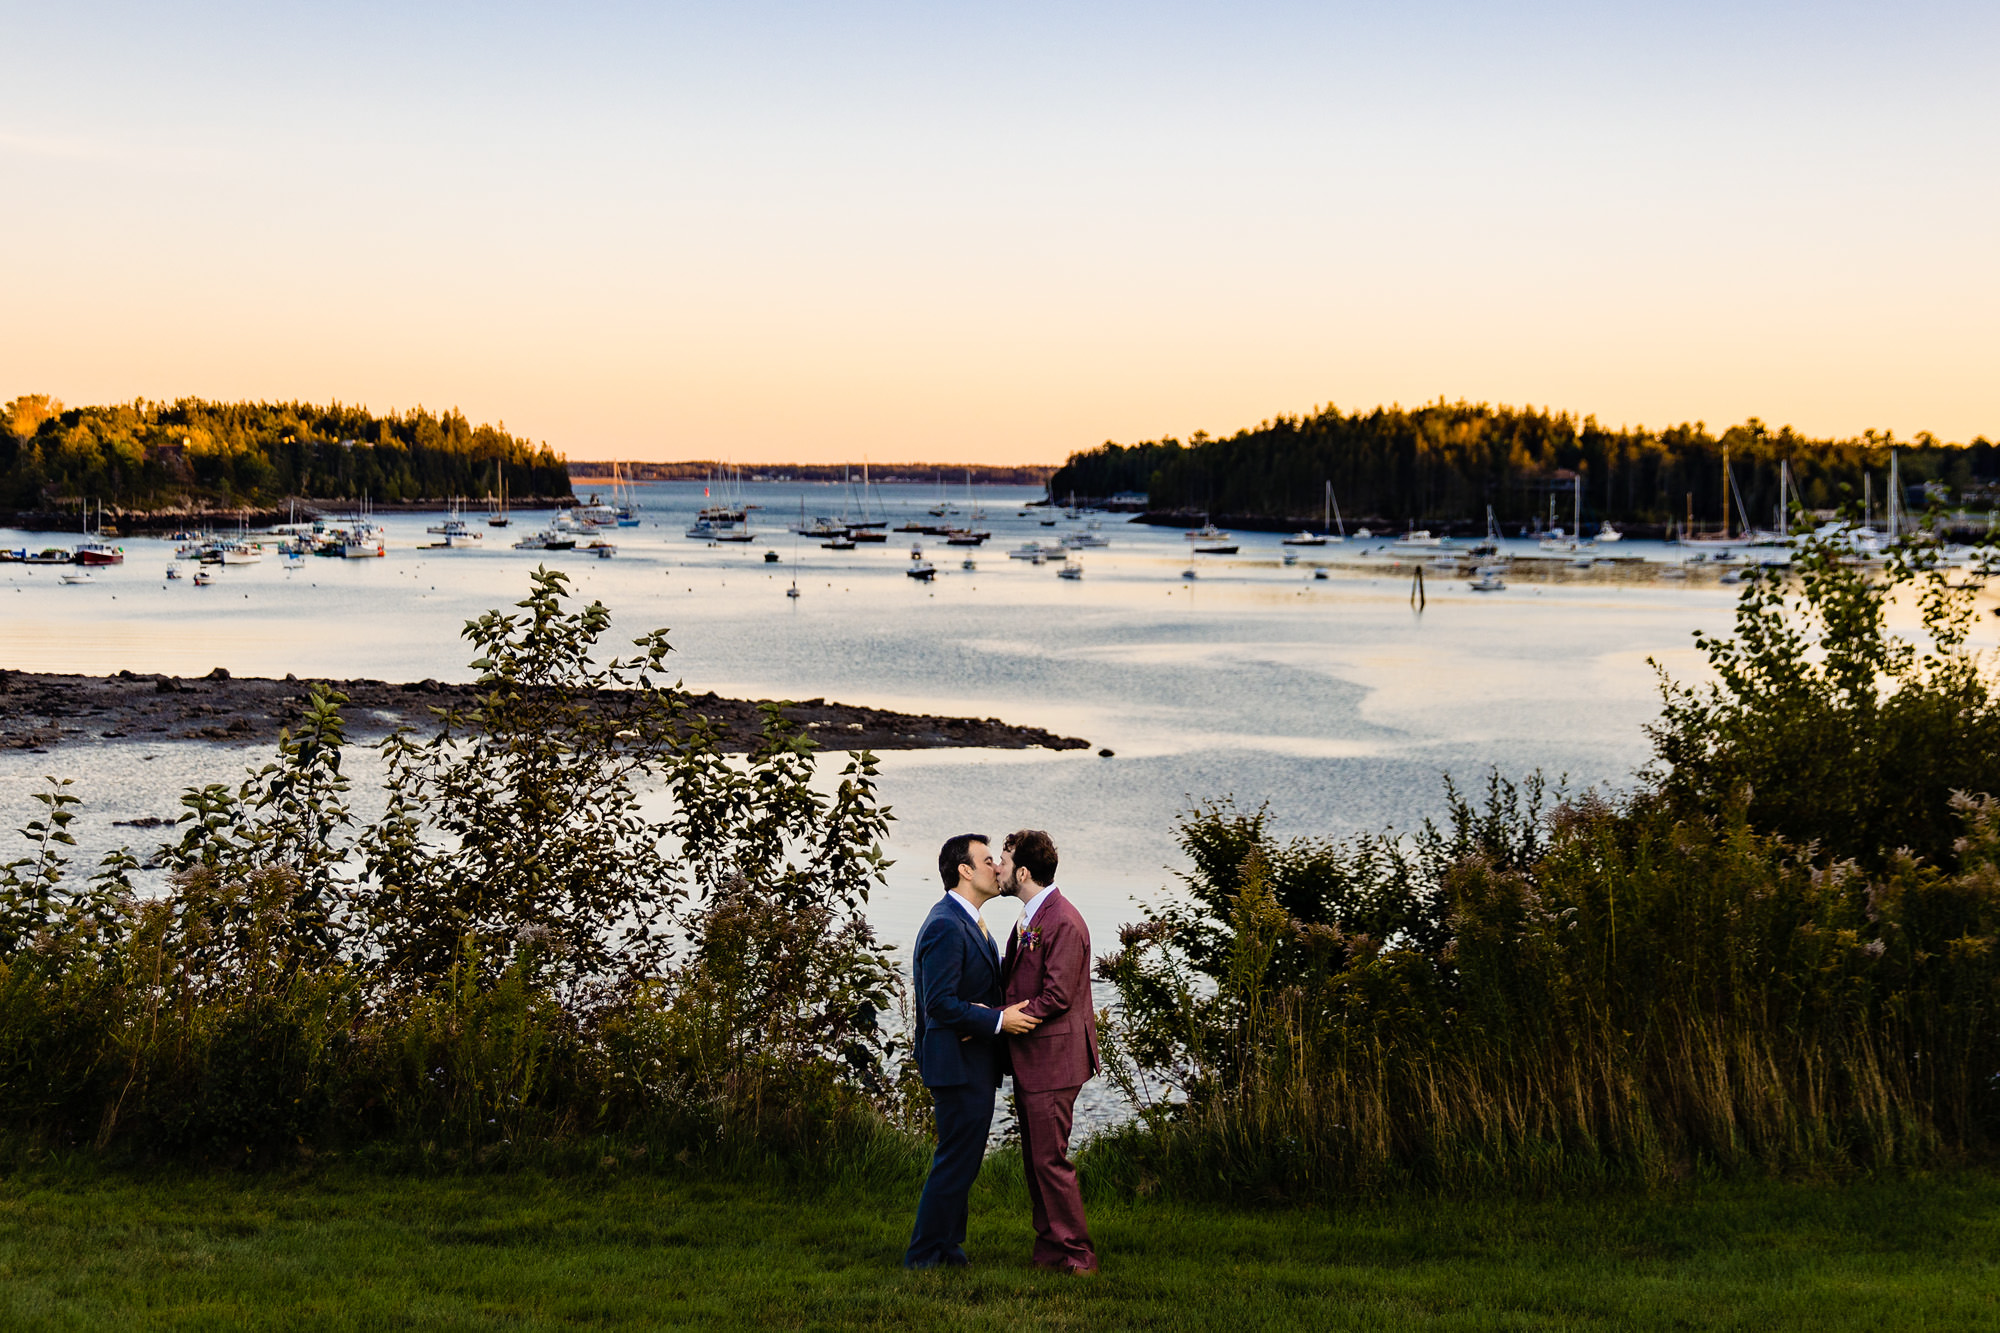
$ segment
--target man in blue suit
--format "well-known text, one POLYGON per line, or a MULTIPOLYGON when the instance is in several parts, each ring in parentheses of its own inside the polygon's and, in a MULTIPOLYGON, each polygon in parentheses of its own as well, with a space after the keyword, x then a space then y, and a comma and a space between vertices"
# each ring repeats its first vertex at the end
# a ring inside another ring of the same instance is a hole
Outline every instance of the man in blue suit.
POLYGON ((918 935, 913 961, 915 1000, 914 1046, 920 1073, 934 1100, 937 1144, 904 1263, 907 1268, 964 1267, 969 1193, 983 1159, 1004 1063, 1003 1036, 1031 1031, 1039 1022, 1021 1012, 1023 1005, 1004 1009, 1000 954, 980 915, 980 908, 999 893, 998 866, 983 835, 962 834, 947 840, 939 854, 939 869, 946 895, 930 912, 918 935))

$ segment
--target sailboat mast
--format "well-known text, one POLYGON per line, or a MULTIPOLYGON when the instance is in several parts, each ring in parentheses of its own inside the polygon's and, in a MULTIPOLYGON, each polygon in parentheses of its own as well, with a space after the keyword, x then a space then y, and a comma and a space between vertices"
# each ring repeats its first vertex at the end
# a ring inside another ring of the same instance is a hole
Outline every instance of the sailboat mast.
POLYGON ((1728 447, 1725 443, 1723 460, 1724 464, 1722 500, 1722 536, 1725 541, 1729 536, 1729 507, 1730 499, 1729 492, 1730 472, 1728 447))
POLYGON ((1897 450, 1890 450, 1889 493, 1886 506, 1888 535, 1893 541, 1900 536, 1902 500, 1897 450))
POLYGON ((1574 502, 1573 507, 1573 522, 1574 528, 1571 536, 1573 541, 1581 541, 1581 474, 1580 469, 1575 476, 1573 491, 1574 502))

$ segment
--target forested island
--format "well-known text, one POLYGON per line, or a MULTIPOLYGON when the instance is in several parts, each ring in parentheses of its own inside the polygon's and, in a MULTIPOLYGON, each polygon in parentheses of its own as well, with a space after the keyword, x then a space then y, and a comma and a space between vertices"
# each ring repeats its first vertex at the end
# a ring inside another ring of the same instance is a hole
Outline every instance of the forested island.
POLYGON ((474 425, 457 409, 437 414, 421 408, 383 414, 344 404, 213 402, 197 399, 70 408, 45 395, 24 395, 0 407, 0 508, 31 512, 79 511, 88 502, 115 514, 266 509, 293 499, 394 503, 494 495, 503 476, 509 497, 544 499, 572 494, 566 463, 546 445, 515 436, 502 425, 474 425))
POLYGON ((1320 519, 1328 481, 1347 518, 1397 524, 1483 524, 1487 505, 1508 529, 1548 518, 1553 503, 1558 523, 1569 524, 1579 475, 1585 521, 1661 528, 1688 522, 1714 532, 1723 522, 1725 458, 1731 477, 1728 522, 1770 524, 1778 503, 1781 463, 1788 463, 1796 502, 1820 511, 1861 504, 1871 492, 1878 516, 1886 500, 1890 454, 1895 449, 1905 505, 1915 511, 1935 501, 1984 509, 1993 503, 2000 473, 2000 447, 1983 437, 1952 445, 1923 432, 1908 442, 1872 430, 1855 439, 1814 439, 1752 419, 1716 434, 1699 422, 1658 430, 1639 427, 1612 429, 1553 410, 1441 402, 1417 408, 1392 407, 1346 413, 1331 405, 1303 416, 1280 416, 1221 439, 1197 430, 1186 442, 1171 437, 1130 445, 1113 443, 1072 455, 1049 482, 1054 498, 1101 501, 1142 492, 1154 512, 1262 518, 1286 525, 1320 519))

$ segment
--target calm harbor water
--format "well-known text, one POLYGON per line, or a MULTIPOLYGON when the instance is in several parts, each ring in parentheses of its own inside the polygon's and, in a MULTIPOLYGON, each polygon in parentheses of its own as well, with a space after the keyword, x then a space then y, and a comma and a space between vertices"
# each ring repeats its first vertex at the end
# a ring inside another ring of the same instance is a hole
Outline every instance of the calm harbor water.
MULTIPOLYGON (((1120 923, 1174 883, 1173 820, 1192 802, 1223 798, 1266 808, 1282 833, 1337 834, 1416 822, 1440 809, 1441 773, 1476 782, 1492 765, 1515 777, 1537 768, 1578 785, 1627 783, 1648 752, 1642 728, 1658 707, 1650 655, 1682 677, 1699 671, 1690 632, 1727 627, 1735 590, 1704 582, 1585 576, 1482 594, 1434 573, 1421 614, 1410 606, 1410 573, 1372 573, 1358 543, 1307 551, 1289 568, 1276 534, 1236 533, 1237 556, 1190 556, 1181 532, 1101 519, 1108 547, 1080 552, 1085 577, 1071 582, 1005 552, 1083 525, 1043 526, 1029 489, 979 488, 975 502, 993 536, 966 571, 963 550, 893 531, 887 544, 834 553, 784 530, 800 515, 840 514, 842 488, 792 483, 746 484, 758 541, 718 547, 683 537, 704 488, 670 483, 635 487, 644 525, 615 532, 616 558, 510 549, 547 515, 524 514, 467 550, 421 550, 432 515, 386 515, 388 557, 378 560, 280 559, 221 570, 210 588, 163 579, 173 543, 124 538, 127 560, 86 587, 59 585, 55 569, 0 564, 0 666, 41 671, 279 674, 469 679, 463 622, 520 597, 537 562, 569 569, 578 592, 610 606, 619 642, 655 625, 670 627, 679 673, 691 689, 1005 718, 1089 739, 1089 752, 902 752, 883 755, 883 793, 895 812, 890 883, 870 913, 887 938, 906 941, 936 893, 935 846, 953 832, 1048 827, 1063 850, 1062 883, 1106 945, 1120 923), (939 569, 928 586, 905 577, 913 539, 939 569), (1312 566, 1336 559, 1349 567, 1318 581, 1312 566)), ((174 814, 181 786, 236 777, 261 748, 102 740, 38 753, 0 751, 0 821, 19 828, 41 774, 72 777, 88 803, 77 827, 85 854, 158 836, 111 821, 174 814)), ((880 487, 893 524, 919 515, 939 498, 933 486, 880 487)), ((50 545, 54 535, 0 532, 0 546, 50 545)), ((1667 548, 1625 542, 1620 554, 1669 558, 1667 548)), ((1013 905, 994 904, 993 924, 1011 924, 1013 905)))

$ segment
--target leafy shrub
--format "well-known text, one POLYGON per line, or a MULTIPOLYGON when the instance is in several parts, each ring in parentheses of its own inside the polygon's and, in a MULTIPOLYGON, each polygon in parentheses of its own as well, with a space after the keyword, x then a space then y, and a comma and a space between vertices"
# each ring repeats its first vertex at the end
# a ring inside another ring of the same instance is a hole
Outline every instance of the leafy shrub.
POLYGON ((1605 1177, 1656 1179, 1701 1170, 1843 1169, 1908 1164, 1989 1147, 2000 1119, 2000 806, 1985 794, 2000 788, 2000 716, 1988 667, 1965 648, 1976 574, 1952 576, 1926 547, 1905 544, 1885 573, 1858 568, 1826 544, 1806 544, 1794 579, 1746 587, 1733 638, 1703 638, 1718 680, 1704 689, 1667 686, 1650 785, 1615 801, 1593 794, 1544 806, 1539 782, 1517 789, 1494 775, 1480 809, 1447 784, 1449 819, 1409 837, 1275 841, 1261 817, 1221 803, 1194 810, 1179 829, 1191 865, 1185 898, 1128 927, 1098 968, 1121 1000, 1106 1040, 1111 1066, 1142 1118, 1093 1150, 1096 1170, 1131 1187, 1309 1192, 1394 1184, 1555 1186, 1605 1177), (1925 635, 1919 646, 1889 631, 1897 597, 1913 603, 1925 635))
POLYGON ((725 756, 719 736, 662 677, 669 646, 659 631, 636 640, 636 656, 595 664, 608 611, 567 606, 564 575, 540 569, 517 614, 490 613, 468 624, 481 688, 471 707, 445 712, 428 739, 401 732, 385 741, 390 801, 380 821, 358 828, 347 805, 341 696, 315 689, 300 728, 234 790, 220 783, 186 793, 167 895, 139 899, 123 852, 72 890, 63 853, 75 798, 57 783, 27 831, 35 853, 0 869, 0 1106, 13 1144, 91 1144, 108 1152, 231 1160, 376 1143, 447 1161, 485 1161, 613 1135, 700 1150, 724 1143, 810 1155, 905 1112, 880 1017, 899 1000, 897 975, 860 913, 885 867, 873 756, 858 753, 823 793, 812 745, 773 708, 751 755, 725 756))

